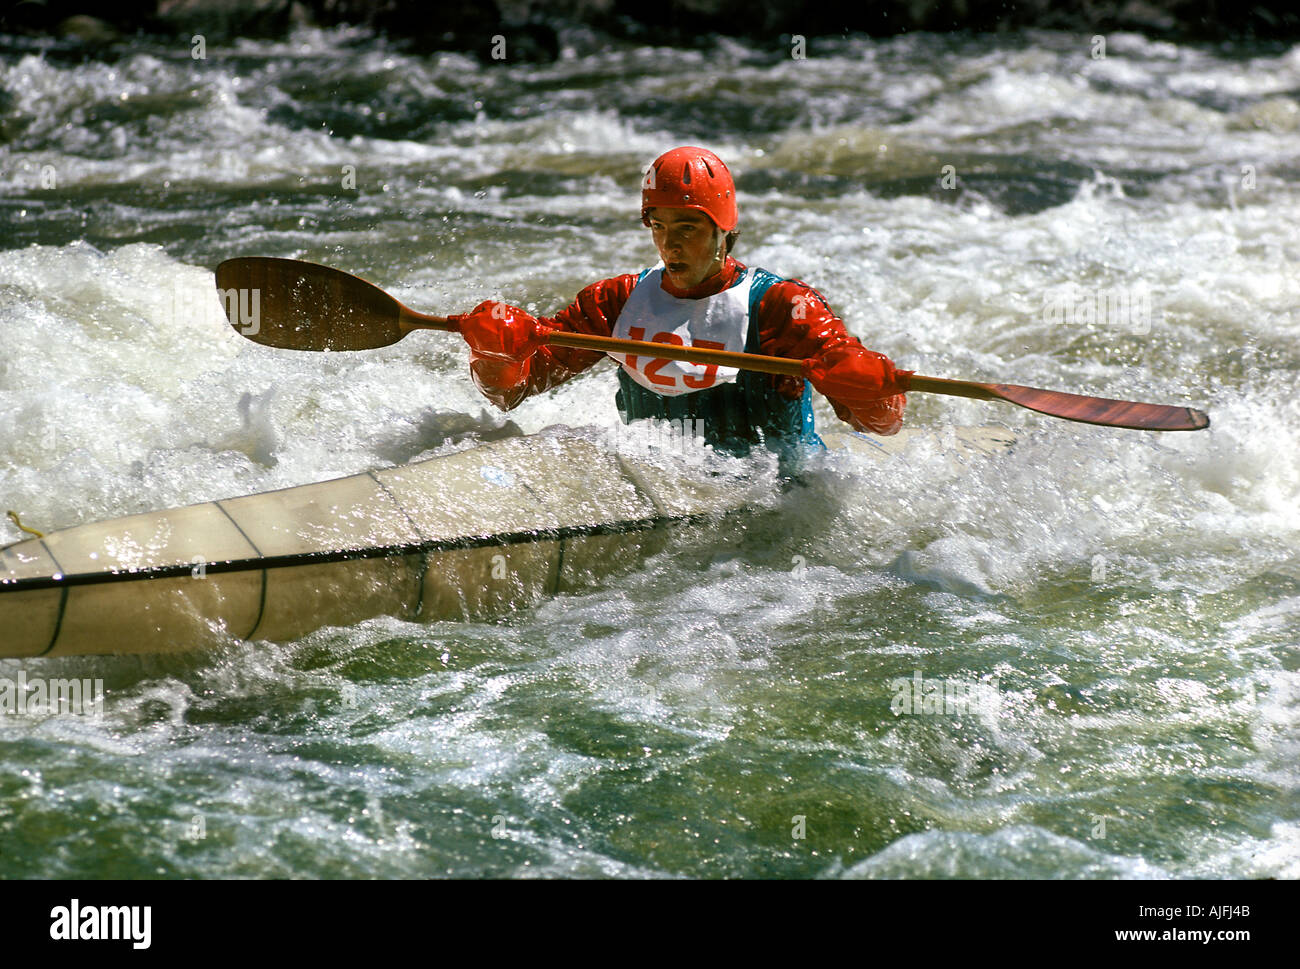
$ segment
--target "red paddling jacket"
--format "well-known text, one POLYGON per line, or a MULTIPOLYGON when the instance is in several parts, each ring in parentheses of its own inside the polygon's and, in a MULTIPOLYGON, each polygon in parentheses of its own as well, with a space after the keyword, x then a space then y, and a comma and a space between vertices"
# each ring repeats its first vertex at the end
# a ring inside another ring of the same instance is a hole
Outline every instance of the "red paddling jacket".
MULTIPOLYGON (((569 332, 650 340, 656 335, 616 333, 619 318, 639 282, 659 280, 663 294, 645 294, 690 309, 684 301, 706 301, 742 284, 748 284, 748 313, 739 336, 746 352, 797 359, 816 358, 843 347, 855 347, 868 356, 884 358, 862 348, 818 291, 798 280, 784 279, 760 269, 751 270, 729 256, 720 271, 696 287, 681 291, 657 271, 622 275, 593 283, 582 290, 571 305, 552 318, 537 318, 540 324, 569 332)), ((736 454, 761 441, 775 451, 798 442, 819 444, 813 431, 810 388, 807 380, 743 371, 712 387, 710 378, 678 377, 675 389, 670 378, 654 372, 669 362, 618 355, 620 383, 617 403, 624 422, 651 417, 702 421, 706 441, 736 454)), ((606 354, 596 351, 544 346, 520 363, 471 353, 471 372, 482 393, 502 410, 511 410, 527 397, 552 388, 599 362, 606 354)), ((901 428, 906 399, 902 393, 849 406, 829 396, 836 415, 857 430, 890 436, 901 428)), ((521 309, 496 306, 495 316, 528 317, 521 309)), ((495 304, 487 301, 472 312, 492 312, 495 304)))

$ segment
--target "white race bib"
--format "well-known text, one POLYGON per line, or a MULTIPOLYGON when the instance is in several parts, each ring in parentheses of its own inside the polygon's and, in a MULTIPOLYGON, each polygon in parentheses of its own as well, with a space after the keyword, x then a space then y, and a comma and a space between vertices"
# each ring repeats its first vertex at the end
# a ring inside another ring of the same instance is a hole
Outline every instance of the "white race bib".
MULTIPOLYGON (((682 299, 665 292, 662 287, 663 269, 657 267, 635 285, 615 324, 613 336, 617 338, 744 352, 748 334, 750 293, 754 275, 747 268, 738 282, 720 293, 700 299, 682 299)), ((609 353, 633 379, 645 388, 661 395, 675 396, 694 392, 736 380, 738 370, 733 368, 666 360, 649 356, 609 353)))

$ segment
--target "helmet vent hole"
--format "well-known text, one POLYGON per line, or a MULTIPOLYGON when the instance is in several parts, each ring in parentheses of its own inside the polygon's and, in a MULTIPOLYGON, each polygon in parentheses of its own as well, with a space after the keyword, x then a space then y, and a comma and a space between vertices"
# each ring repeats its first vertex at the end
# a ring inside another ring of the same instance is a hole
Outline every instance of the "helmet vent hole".
POLYGON ((714 178, 715 176, 712 170, 707 161, 701 160, 710 178, 714 178))
POLYGON ((691 184, 691 171, 689 165, 683 167, 682 182, 685 184, 691 184))

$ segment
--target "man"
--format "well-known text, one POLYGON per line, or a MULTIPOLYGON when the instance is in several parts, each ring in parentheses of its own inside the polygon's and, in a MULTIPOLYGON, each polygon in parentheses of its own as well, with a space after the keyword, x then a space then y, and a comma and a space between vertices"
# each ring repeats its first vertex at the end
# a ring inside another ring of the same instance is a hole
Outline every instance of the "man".
POLYGON ((537 319, 515 307, 492 301, 483 302, 470 313, 452 317, 471 348, 471 374, 486 397, 507 411, 527 397, 553 387, 597 363, 604 353, 545 346, 548 329, 748 352, 804 360, 804 380, 639 356, 609 354, 620 364, 617 405, 624 422, 650 418, 689 422, 686 427, 702 429, 706 443, 738 455, 760 442, 788 459, 803 445, 821 446, 814 431, 809 384, 829 399, 837 415, 855 429, 889 436, 900 429, 906 400, 901 382, 909 371, 896 371, 888 357, 865 349, 836 316, 820 293, 798 280, 785 280, 761 269, 749 269, 730 256, 739 225, 735 189, 730 171, 710 150, 680 146, 653 162, 643 184, 641 214, 661 258, 661 267, 602 280, 582 289, 573 304, 554 317, 537 319))

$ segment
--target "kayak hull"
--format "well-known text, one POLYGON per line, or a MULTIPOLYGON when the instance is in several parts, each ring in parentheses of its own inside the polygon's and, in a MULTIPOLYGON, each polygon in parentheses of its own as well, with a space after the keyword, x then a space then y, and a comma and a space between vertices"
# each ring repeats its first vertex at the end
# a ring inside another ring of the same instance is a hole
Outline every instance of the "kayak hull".
MULTIPOLYGON (((385 614, 421 623, 502 613, 637 563, 661 545, 666 527, 738 511, 749 499, 734 480, 616 453, 582 437, 511 438, 407 465, 309 485, 76 526, 0 548, 0 656, 16 657, 173 652, 218 646, 241 640, 291 641, 324 626, 343 626, 385 614)), ((968 428, 950 432, 945 446, 986 452, 1009 446, 1013 438, 1000 428, 968 428)), ((829 443, 884 457, 906 446, 907 433, 886 439, 844 434, 827 435, 829 443)))

